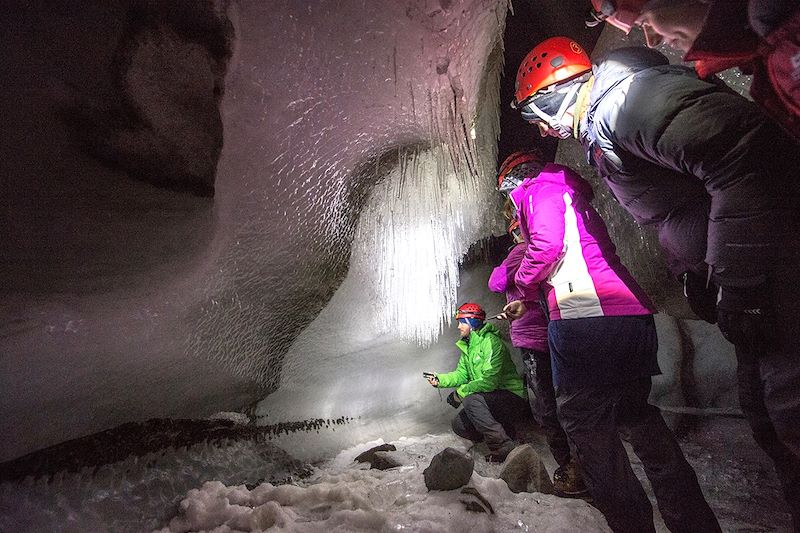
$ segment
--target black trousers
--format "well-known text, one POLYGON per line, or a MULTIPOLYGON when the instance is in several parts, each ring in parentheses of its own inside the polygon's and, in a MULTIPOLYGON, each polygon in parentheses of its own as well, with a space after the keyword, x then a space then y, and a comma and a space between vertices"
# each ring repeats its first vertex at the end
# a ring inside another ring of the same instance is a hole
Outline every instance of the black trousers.
MULTIPOLYGON (((759 446, 772 460, 792 517, 794 530, 800 533, 800 458, 784 444, 778 434, 765 404, 764 395, 764 383, 761 377, 761 360, 758 355, 740 346, 736 346, 738 391, 740 406, 751 428, 754 439, 759 446)), ((800 420, 785 421, 785 424, 800 424, 800 420)))
POLYGON ((485 441, 488 447, 492 451, 496 450, 515 437, 515 422, 521 418, 525 417, 528 406, 526 400, 507 390, 495 390, 497 391, 473 393, 465 397, 462 402, 462 408, 452 422, 452 429, 457 435, 475 442, 485 441))
POLYGON ((754 439, 773 462, 792 516, 795 531, 800 532, 800 284, 796 283, 797 269, 796 261, 783 261, 775 264, 768 274, 764 292, 767 315, 760 321, 728 311, 724 327, 721 319, 720 328, 736 339, 737 377, 740 406, 751 428, 754 439), (752 326, 759 323, 760 327, 745 327, 748 323, 752 326))
POLYGON ((568 439, 558 419, 555 390, 553 383, 550 353, 523 348, 521 349, 523 360, 526 370, 527 382, 529 390, 529 402, 532 414, 537 423, 543 430, 552 455, 559 466, 564 466, 569 463, 571 456, 568 439))
POLYGON ((641 460, 653 489, 666 525, 674 533, 720 532, 720 527, 701 490, 694 472, 686 460, 674 436, 665 423, 658 409, 648 403, 652 378, 646 377, 620 384, 579 387, 573 391, 561 386, 557 391, 558 417, 572 442, 583 472, 584 480, 597 508, 602 512, 614 532, 642 533, 655 531, 651 504, 633 471, 619 435, 620 430, 627 430, 634 451, 641 460))

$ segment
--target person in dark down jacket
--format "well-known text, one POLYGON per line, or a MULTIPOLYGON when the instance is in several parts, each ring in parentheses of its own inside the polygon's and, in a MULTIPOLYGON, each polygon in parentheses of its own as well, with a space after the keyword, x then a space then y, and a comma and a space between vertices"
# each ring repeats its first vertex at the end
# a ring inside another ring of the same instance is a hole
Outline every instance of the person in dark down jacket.
POLYGON ((514 422, 525 417, 528 406, 524 384, 496 327, 485 322, 486 313, 478 304, 469 302, 458 307, 456 317, 461 338, 455 343, 461 353, 456 369, 447 373, 425 373, 431 386, 442 388, 455 388, 448 397, 447 402, 457 409, 463 402, 463 408, 452 421, 452 428, 457 435, 475 442, 485 441, 490 453, 486 457, 487 461, 502 462, 514 448, 514 422))
POLYGON ((581 46, 566 37, 557 37, 538 44, 518 71, 515 107, 545 135, 580 139, 590 160, 622 206, 640 223, 655 225, 673 273, 684 275, 686 293, 692 306, 701 317, 718 322, 721 332, 735 345, 740 404, 758 443, 773 460, 795 521, 800 517, 800 304, 800 285, 795 281, 800 261, 800 179, 800 151, 791 139, 752 104, 716 81, 702 81, 689 67, 670 65, 660 52, 642 47, 616 49, 593 68, 581 46))
MULTIPOLYGON (((510 324, 510 334, 512 345, 520 349, 525 367, 528 387, 534 393, 529 395, 529 403, 535 419, 543 430, 553 457, 559 466, 553 474, 553 483, 557 495, 570 497, 583 495, 587 492, 577 460, 572 457, 567 437, 558 419, 548 343, 547 328, 548 320, 542 307, 538 305, 530 308, 526 314, 510 324)), ((507 302, 523 299, 522 291, 516 286, 514 279, 527 248, 514 213, 509 232, 516 243, 501 264, 493 270, 487 285, 491 291, 506 294, 507 302)), ((531 152, 514 152, 501 164, 498 181, 498 190, 506 195, 519 185, 528 173, 539 170, 543 165, 538 154, 531 152)))
POLYGON ((593 194, 590 184, 566 166, 548 164, 539 172, 530 175, 509 194, 518 210, 520 225, 527 247, 513 282, 524 292, 522 300, 509 303, 505 310, 516 320, 538 297, 539 286, 543 286, 550 317, 548 333, 559 420, 573 445, 584 474, 584 480, 595 504, 615 532, 655 532, 650 502, 633 471, 619 436, 619 429, 626 430, 635 453, 641 459, 654 490, 663 518, 672 531, 720 531, 719 526, 703 495, 696 476, 657 408, 648 402, 652 375, 660 373, 657 361, 657 338, 651 301, 622 264, 600 216, 590 204, 593 194))

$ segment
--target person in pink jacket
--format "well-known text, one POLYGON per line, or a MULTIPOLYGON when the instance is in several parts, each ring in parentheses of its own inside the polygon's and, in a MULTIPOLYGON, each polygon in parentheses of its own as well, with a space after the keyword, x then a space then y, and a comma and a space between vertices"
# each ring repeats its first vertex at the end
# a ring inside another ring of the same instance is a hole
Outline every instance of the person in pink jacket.
MULTIPOLYGON (((553 483, 557 495, 568 497, 582 496, 587 492, 578 463, 572 456, 566 434, 558 421, 547 334, 547 318, 542 307, 538 305, 533 307, 523 316, 512 323, 509 328, 512 345, 520 350, 525 367, 527 384, 530 390, 528 396, 531 410, 535 420, 543 430, 550 450, 558 466, 553 475, 553 483)), ((493 270, 488 282, 489 290, 505 294, 508 303, 523 298, 522 291, 516 286, 514 279, 527 247, 519 229, 519 222, 514 220, 508 230, 515 243, 502 263, 493 270)), ((539 157, 529 152, 515 152, 508 157, 500 167, 509 171, 526 172, 526 167, 521 162, 527 161, 541 168, 542 164, 539 157)), ((514 176, 500 172, 498 188, 502 194, 510 192, 508 187, 517 181, 514 176)))
POLYGON ((514 279, 523 296, 505 307, 510 318, 517 319, 539 299, 540 284, 544 291, 550 318, 548 333, 558 416, 581 465, 585 482, 597 508, 603 513, 614 532, 653 532, 652 506, 631 467, 618 432, 625 429, 635 453, 641 460, 668 528, 674 532, 720 531, 719 525, 705 499, 695 474, 657 408, 648 402, 652 376, 660 373, 656 357, 658 345, 652 303, 620 261, 603 221, 591 204, 593 193, 590 184, 566 166, 547 164, 537 173, 530 174, 510 193, 527 246, 514 279))

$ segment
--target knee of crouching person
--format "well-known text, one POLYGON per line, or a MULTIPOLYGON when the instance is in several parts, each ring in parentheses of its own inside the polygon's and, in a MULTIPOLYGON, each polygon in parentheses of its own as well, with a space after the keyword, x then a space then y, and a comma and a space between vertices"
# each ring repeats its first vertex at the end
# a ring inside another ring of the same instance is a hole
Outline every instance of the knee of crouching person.
POLYGON ((469 438, 468 433, 466 429, 463 424, 463 422, 459 416, 455 416, 451 422, 451 427, 454 433, 459 436, 465 438, 469 438))

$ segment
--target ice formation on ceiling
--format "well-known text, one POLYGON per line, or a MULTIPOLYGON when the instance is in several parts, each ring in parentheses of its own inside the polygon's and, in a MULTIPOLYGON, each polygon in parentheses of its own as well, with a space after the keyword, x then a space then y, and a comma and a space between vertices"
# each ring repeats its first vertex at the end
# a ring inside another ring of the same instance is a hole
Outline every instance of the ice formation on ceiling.
POLYGON ((434 135, 430 144, 398 150, 397 163, 373 190, 360 216, 355 235, 350 266, 353 274, 363 280, 367 296, 361 300, 370 311, 362 316, 375 317, 376 332, 392 332, 423 345, 429 345, 450 321, 455 308, 461 259, 471 244, 501 228, 497 214, 499 203, 494 185, 499 106, 497 99, 500 69, 499 52, 489 56, 496 61, 488 65, 480 108, 474 120, 469 120, 460 113, 457 99, 440 96, 429 111, 434 135))

